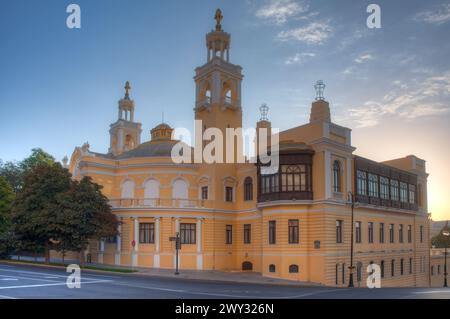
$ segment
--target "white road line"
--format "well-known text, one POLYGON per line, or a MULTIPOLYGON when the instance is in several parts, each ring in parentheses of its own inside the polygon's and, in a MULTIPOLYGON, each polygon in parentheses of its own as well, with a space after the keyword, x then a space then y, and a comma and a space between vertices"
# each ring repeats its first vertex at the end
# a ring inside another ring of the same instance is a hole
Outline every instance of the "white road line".
MULTIPOLYGON (((17 270, 4 269, 0 268, 0 273, 5 272, 10 272, 22 274, 28 275, 27 274, 31 275, 46 276, 52 276, 62 278, 66 278, 70 274, 65 275, 61 275, 49 273, 37 272, 33 271, 17 270)), ((86 275, 83 276, 83 270, 81 273, 84 278, 87 279, 94 279, 98 277, 106 278, 110 278, 112 279, 115 277, 110 276, 94 275, 90 274, 86 275)))
POLYGON ((3 295, 0 295, 0 299, 16 299, 18 298, 3 295))
POLYGON ((0 278, 1 281, 16 281, 19 279, 17 278, 0 278))
MULTIPOLYGON (((10 289, 29 288, 39 287, 56 286, 65 286, 66 284, 66 282, 62 283, 54 283, 44 284, 28 285, 12 286, 4 287, 0 287, 0 290, 5 289, 10 289)), ((99 283, 110 282, 107 280, 97 280, 99 281, 95 281, 81 282, 81 286, 85 284, 90 284, 99 283)))
POLYGON ((450 290, 446 290, 442 289, 443 290, 437 290, 427 291, 411 292, 414 294, 427 294, 444 293, 450 293, 450 290))
MULTIPOLYGON (((14 278, 30 280, 41 281, 54 282, 58 282, 58 281, 46 279, 32 277, 18 276, 14 276, 14 278)), ((4 275, 0 275, 0 277, 6 277, 10 278, 13 276, 4 275)))

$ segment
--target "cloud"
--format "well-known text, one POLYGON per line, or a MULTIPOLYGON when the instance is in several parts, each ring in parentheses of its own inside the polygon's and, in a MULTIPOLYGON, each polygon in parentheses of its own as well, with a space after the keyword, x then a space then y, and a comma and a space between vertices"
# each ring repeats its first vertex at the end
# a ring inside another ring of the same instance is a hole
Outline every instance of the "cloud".
POLYGON ((278 25, 284 24, 289 18, 294 17, 300 14, 308 11, 308 5, 292 0, 269 0, 260 8, 256 12, 256 17, 260 18, 265 19, 278 25))
POLYGON ((356 63, 361 64, 374 59, 372 55, 368 53, 364 54, 363 54, 358 57, 354 60, 356 63))
POLYGON ((285 64, 288 65, 297 64, 301 64, 303 63, 310 58, 315 57, 316 54, 314 53, 297 53, 293 56, 289 57, 285 60, 285 64))
POLYGON ((289 30, 282 31, 278 34, 277 39, 281 41, 291 41, 293 40, 315 45, 319 44, 323 44, 331 35, 333 30, 329 24, 325 22, 311 22, 306 26, 293 29, 289 30))
POLYGON ((450 21, 450 3, 445 3, 447 4, 442 4, 441 6, 437 7, 433 10, 430 10, 417 13, 414 17, 414 20, 421 22, 430 23, 430 24, 439 25, 446 23, 446 22, 450 21))
POLYGON ((450 95, 450 71, 439 75, 429 76, 422 80, 414 82, 413 88, 406 90, 410 86, 397 80, 393 83, 396 87, 389 92, 379 101, 367 101, 360 107, 349 109, 351 120, 355 122, 358 128, 378 125, 383 119, 395 117, 401 119, 415 119, 424 117, 442 115, 450 112, 450 105, 447 103, 450 95))

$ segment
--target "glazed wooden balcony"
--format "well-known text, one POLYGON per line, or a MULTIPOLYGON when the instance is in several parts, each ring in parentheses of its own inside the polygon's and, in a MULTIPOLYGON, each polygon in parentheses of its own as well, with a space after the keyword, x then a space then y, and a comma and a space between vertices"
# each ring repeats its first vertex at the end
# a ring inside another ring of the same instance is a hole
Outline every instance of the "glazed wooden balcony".
POLYGON ((113 209, 116 208, 211 208, 212 204, 210 200, 190 199, 183 199, 161 198, 116 198, 114 199, 110 199, 109 203, 113 209))

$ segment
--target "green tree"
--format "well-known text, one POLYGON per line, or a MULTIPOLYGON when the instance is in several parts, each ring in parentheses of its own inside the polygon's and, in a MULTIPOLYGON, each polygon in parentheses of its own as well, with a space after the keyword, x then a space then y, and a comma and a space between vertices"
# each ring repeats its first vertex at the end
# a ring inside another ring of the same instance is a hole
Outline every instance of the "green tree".
POLYGON ((0 161, 0 176, 4 177, 12 187, 15 193, 16 193, 22 188, 26 174, 35 167, 39 164, 53 164, 55 161, 54 157, 41 149, 42 148, 33 148, 31 155, 26 158, 20 162, 16 162, 10 161, 4 163, 0 161))
POLYGON ((445 236, 444 237, 443 232, 446 231, 450 232, 450 228, 447 223, 447 225, 443 227, 441 231, 435 236, 431 239, 431 244, 436 248, 446 248, 444 247, 450 248, 450 236, 445 236))
POLYGON ((18 239, 22 245, 34 245, 36 249, 44 248, 46 262, 49 262, 49 250, 54 238, 57 238, 58 233, 55 225, 58 217, 58 212, 53 208, 56 204, 56 199, 59 194, 69 191, 71 186, 71 176, 67 169, 65 169, 58 163, 51 164, 44 162, 31 167, 24 178, 23 186, 18 193, 14 202, 12 212, 12 219, 14 226, 14 230, 18 239))
POLYGON ((57 233, 55 249, 63 253, 69 250, 80 252, 80 259, 82 265, 84 262, 84 251, 87 247, 91 239, 100 240, 100 239, 117 235, 117 231, 118 221, 115 215, 111 213, 111 208, 106 197, 101 192, 102 186, 92 182, 91 177, 85 177, 80 181, 73 181, 70 190, 57 196, 56 205, 52 208, 59 213, 54 214, 57 218, 55 222, 55 233, 57 233))
POLYGON ((11 209, 14 198, 14 193, 12 187, 8 183, 4 177, 0 176, 0 257, 7 257, 11 253, 14 248, 15 241, 14 238, 14 234, 12 229, 11 214, 11 209))
POLYGON ((22 185, 23 175, 23 173, 19 163, 10 161, 4 163, 0 161, 0 176, 4 178, 12 188, 15 194, 16 193, 20 190, 20 189, 22 185))

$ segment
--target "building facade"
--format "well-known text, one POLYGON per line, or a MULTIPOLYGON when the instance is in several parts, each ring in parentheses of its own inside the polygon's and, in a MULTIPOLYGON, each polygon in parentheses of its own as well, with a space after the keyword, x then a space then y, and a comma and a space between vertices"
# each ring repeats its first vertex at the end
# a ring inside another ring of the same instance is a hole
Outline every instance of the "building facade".
MULTIPOLYGON (((169 239, 179 232, 181 239, 179 269, 220 270, 224 271, 241 270, 259 272, 264 276, 316 283, 338 287, 348 285, 350 267, 351 215, 347 194, 354 193, 354 269, 355 286, 366 286, 367 267, 371 262, 381 266, 382 286, 429 286, 429 217, 427 213, 427 176, 424 161, 412 155, 382 163, 377 163, 354 154, 355 150, 351 143, 351 129, 332 123, 329 104, 323 97, 323 84, 317 83, 317 99, 311 104, 310 122, 279 133, 279 170, 272 174, 265 174, 261 163, 174 163, 171 156, 172 147, 179 142, 173 139, 173 129, 164 122, 151 130, 151 140, 141 143, 141 126, 134 117, 135 105, 129 94, 130 86, 127 82, 125 96, 119 102, 117 121, 110 126, 110 147, 107 153, 92 152, 88 144, 75 148, 68 167, 75 178, 89 176, 104 187, 103 192, 109 198, 114 213, 121 221, 119 235, 90 245, 88 252, 93 262, 116 265, 173 269, 176 263, 175 243, 169 239)), ((204 133, 209 128, 217 128, 226 136, 226 128, 242 128, 242 112, 246 110, 241 101, 242 68, 230 61, 230 35, 222 30, 220 10, 216 15, 216 28, 206 35, 206 63, 195 69, 196 100, 194 107, 194 119, 203 121, 199 129, 204 133)), ((255 127, 271 129, 271 124, 264 114, 255 127)), ((209 147, 203 140, 194 143, 202 149, 209 147)))

